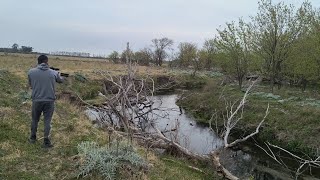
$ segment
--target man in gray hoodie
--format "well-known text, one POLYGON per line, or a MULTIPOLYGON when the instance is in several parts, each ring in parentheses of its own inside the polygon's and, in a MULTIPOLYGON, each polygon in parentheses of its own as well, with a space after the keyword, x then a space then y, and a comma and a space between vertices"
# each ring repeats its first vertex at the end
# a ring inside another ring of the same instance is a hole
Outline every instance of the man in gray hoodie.
POLYGON ((44 55, 40 55, 38 58, 38 66, 29 70, 28 75, 29 84, 32 89, 32 114, 31 131, 31 135, 29 141, 31 143, 35 143, 38 124, 42 112, 44 116, 44 142, 43 147, 48 148, 53 147, 49 138, 51 127, 51 120, 53 115, 54 109, 54 102, 56 98, 55 95, 55 82, 62 83, 64 79, 60 75, 60 73, 49 68, 48 61, 48 57, 44 55))

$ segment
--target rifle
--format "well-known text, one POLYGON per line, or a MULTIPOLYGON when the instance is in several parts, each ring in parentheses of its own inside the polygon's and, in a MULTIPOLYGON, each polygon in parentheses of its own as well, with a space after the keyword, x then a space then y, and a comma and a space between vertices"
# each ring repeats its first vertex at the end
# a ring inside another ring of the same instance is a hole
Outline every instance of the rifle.
MULTIPOLYGON (((67 73, 60 73, 60 76, 67 77, 69 77, 69 74, 67 73)), ((59 68, 51 67, 49 68, 56 71, 57 71, 61 70, 59 68)))

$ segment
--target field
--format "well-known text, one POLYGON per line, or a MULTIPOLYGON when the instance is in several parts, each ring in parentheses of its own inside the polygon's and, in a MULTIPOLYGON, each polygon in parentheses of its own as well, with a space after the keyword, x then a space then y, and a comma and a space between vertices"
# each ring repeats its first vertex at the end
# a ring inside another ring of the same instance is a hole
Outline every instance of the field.
MULTIPOLYGON (((95 141, 102 145, 108 144, 107 133, 103 130, 95 128, 88 119, 83 112, 83 108, 70 103, 68 99, 59 99, 56 103, 56 109, 53 118, 51 137, 55 146, 54 148, 47 150, 41 148, 43 127, 43 122, 40 121, 38 133, 38 140, 36 144, 29 144, 28 141, 31 118, 31 101, 29 95, 30 91, 27 86, 27 81, 26 74, 29 68, 35 66, 37 55, 31 55, 11 54, 7 55, 1 54, 0 57, 0 179, 76 179, 78 171, 79 158, 77 154, 77 146, 80 142, 87 141, 95 141)), ((113 64, 100 59, 91 59, 68 57, 53 57, 49 56, 49 65, 61 68, 62 72, 66 72, 72 75, 79 73, 89 79, 91 82, 84 83, 69 79, 67 85, 59 85, 58 89, 58 93, 65 91, 76 91, 90 99, 92 92, 100 88, 99 80, 103 77, 96 74, 93 70, 102 70, 110 72, 112 74, 124 74, 126 66, 122 65, 113 64)), ((143 179, 203 179, 212 178, 212 171, 203 166, 199 166, 205 173, 200 173, 188 167, 193 163, 186 160, 168 156, 164 157, 155 156, 151 151, 147 157, 149 162, 154 166, 143 177, 143 179)), ((157 68, 138 67, 140 75, 151 69, 153 75, 165 74, 168 70, 164 68, 157 68)), ((93 175, 84 179, 103 179, 99 174, 93 173, 93 175)), ((130 179, 131 177, 124 173, 118 175, 118 179, 130 179)), ((145 156, 145 151, 143 147, 136 146, 141 155, 145 156)))
MULTIPOLYGON (((29 95, 30 91, 27 85, 26 71, 36 64, 37 55, 0 54, 0 119, 0 179, 66 179, 75 178, 78 171, 77 166, 78 160, 76 145, 83 141, 93 140, 102 145, 107 144, 106 132, 100 129, 94 128, 83 112, 83 107, 72 103, 67 99, 62 98, 57 101, 53 124, 52 136, 55 146, 52 150, 44 151, 41 147, 41 138, 36 145, 28 144, 31 102, 29 95)), ((260 134, 255 138, 261 142, 272 142, 295 152, 308 154, 314 157, 320 148, 320 108, 320 98, 318 89, 307 89, 304 93, 297 87, 284 87, 280 89, 275 89, 274 93, 270 93, 268 84, 259 83, 253 89, 244 110, 244 117, 233 136, 250 132, 262 118, 269 102, 270 112, 260 134)), ((221 96, 228 101, 235 101, 241 98, 244 92, 239 90, 236 84, 232 82, 225 85, 220 85, 224 76, 215 72, 199 72, 196 77, 191 77, 187 71, 175 70, 164 67, 149 67, 137 66, 137 73, 142 76, 149 75, 156 77, 163 76, 174 77, 176 82, 189 90, 189 96, 179 103, 196 117, 202 123, 207 123, 211 116, 217 109, 219 113, 219 122, 222 126, 223 113, 225 113, 225 101, 221 101, 221 96)), ((78 95, 88 102, 98 102, 97 95, 102 89, 102 84, 105 76, 101 76, 100 71, 107 72, 113 75, 126 75, 126 65, 116 64, 100 59, 82 58, 55 56, 49 56, 49 62, 50 66, 58 67, 63 72, 71 74, 66 83, 58 86, 57 94, 69 93, 78 95), (87 81, 80 81, 77 77, 86 77, 87 81)), ((169 156, 161 157, 149 152, 148 159, 155 167, 145 174, 144 179, 206 179, 213 176, 212 171, 201 165, 196 165, 206 173, 196 172, 188 167, 193 163, 183 159, 169 156)), ((102 179, 97 173, 87 179, 102 179)), ((145 148, 137 146, 144 157, 145 148)), ((39 132, 43 131, 43 124, 39 124, 39 132)))
MULTIPOLYGON (((126 66, 122 64, 116 64, 112 63, 105 59, 83 58, 72 57, 56 56, 49 56, 49 65, 61 69, 61 72, 70 73, 71 75, 75 73, 81 73, 86 75, 93 79, 102 78, 94 71, 98 70, 107 71, 114 75, 120 74, 124 74, 126 71, 126 66)), ((33 67, 37 64, 37 55, 33 54, 14 54, 6 55, 0 52, 0 69, 5 69, 21 77, 25 77, 28 70, 33 67)), ((168 70, 164 68, 140 66, 137 66, 137 73, 142 74, 150 73, 154 75, 158 75, 163 74, 168 72, 168 70)))

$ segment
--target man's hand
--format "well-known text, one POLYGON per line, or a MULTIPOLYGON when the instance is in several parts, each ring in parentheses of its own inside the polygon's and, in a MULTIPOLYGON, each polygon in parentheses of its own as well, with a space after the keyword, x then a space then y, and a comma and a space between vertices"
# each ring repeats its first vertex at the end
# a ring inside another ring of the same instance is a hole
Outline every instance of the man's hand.
POLYGON ((60 72, 57 71, 56 82, 59 83, 63 83, 64 79, 65 78, 61 77, 60 72))

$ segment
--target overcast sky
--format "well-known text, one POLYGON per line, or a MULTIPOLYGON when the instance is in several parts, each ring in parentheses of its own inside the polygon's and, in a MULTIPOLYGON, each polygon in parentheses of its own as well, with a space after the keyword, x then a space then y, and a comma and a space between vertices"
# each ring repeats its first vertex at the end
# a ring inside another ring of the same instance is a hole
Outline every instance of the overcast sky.
MULTIPOLYGON (((134 50, 138 50, 146 46, 150 45, 151 39, 156 38, 167 37, 173 39, 176 45, 180 42, 193 42, 201 46, 204 40, 214 36, 218 27, 228 21, 236 20, 240 17, 246 18, 257 13, 257 0, 143 0, 50 0, 0 0, 0 47, 10 47, 14 42, 20 45, 33 46, 35 51, 43 52, 58 51, 68 51, 87 52, 97 54, 109 54, 112 50, 121 51, 125 48, 127 42, 129 42, 134 50)), ((301 4, 304 0, 284 0, 285 3, 291 3, 297 6, 301 4)), ((320 0, 310 0, 314 7, 320 7, 320 0)))

